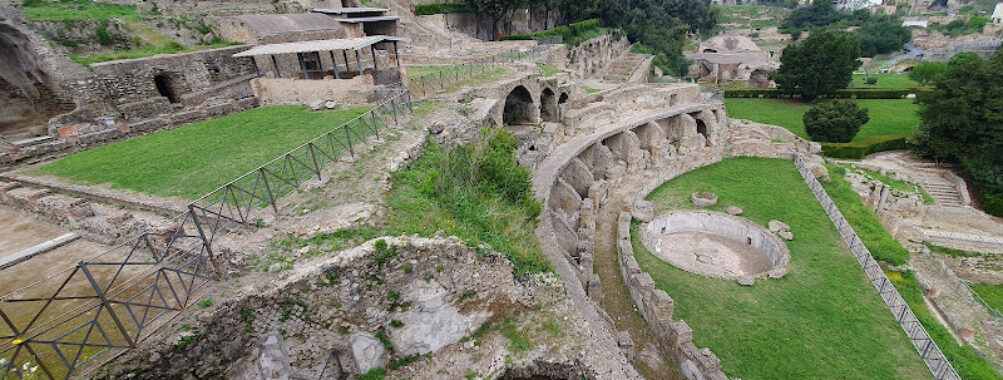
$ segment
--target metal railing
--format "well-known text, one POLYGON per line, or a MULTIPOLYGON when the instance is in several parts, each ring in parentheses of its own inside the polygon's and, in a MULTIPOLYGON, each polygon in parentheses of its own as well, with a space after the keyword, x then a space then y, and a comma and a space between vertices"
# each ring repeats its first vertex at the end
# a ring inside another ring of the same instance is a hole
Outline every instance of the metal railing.
POLYGON ((794 163, 802 176, 833 223, 840 235, 862 267, 868 278, 879 294, 930 370, 937 379, 961 379, 958 374, 905 301, 888 278, 878 263, 857 235, 850 224, 846 219, 807 166, 799 154, 793 152, 794 163))
POLYGON ((490 69, 502 64, 516 62, 527 59, 535 58, 549 47, 545 46, 534 46, 526 50, 512 49, 487 57, 470 59, 460 65, 442 66, 441 70, 417 77, 408 79, 408 86, 417 96, 424 97, 431 93, 443 90, 459 82, 466 80, 488 73, 490 69))
POLYGON ((347 154, 353 155, 370 136, 379 137, 380 130, 390 125, 397 125, 399 114, 412 111, 409 89, 399 88, 392 91, 383 102, 361 115, 253 170, 189 204, 188 211, 175 217, 176 225, 163 230, 147 231, 132 239, 131 243, 79 261, 75 265, 0 297, 0 379, 35 377, 54 379, 68 377, 103 353, 113 350, 131 348, 151 335, 173 315, 198 301, 197 292, 212 280, 220 277, 220 264, 212 249, 214 238, 234 223, 250 223, 267 206, 278 212, 277 200, 300 185, 307 177, 322 176, 323 166, 347 154))

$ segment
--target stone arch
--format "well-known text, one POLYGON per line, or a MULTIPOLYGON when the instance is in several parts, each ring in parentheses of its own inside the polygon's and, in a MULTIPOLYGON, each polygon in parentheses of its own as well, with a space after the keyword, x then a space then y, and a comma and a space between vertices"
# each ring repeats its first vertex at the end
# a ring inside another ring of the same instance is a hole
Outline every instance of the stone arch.
POLYGON ((710 138, 707 124, 700 118, 695 118, 696 124, 696 129, 697 133, 703 136, 705 141, 705 147, 711 147, 711 142, 710 138))
POLYGON ((558 102, 558 105, 561 105, 567 103, 569 99, 569 96, 567 92, 562 92, 560 95, 558 102))
POLYGON ((154 83, 157 90, 160 95, 167 98, 171 103, 177 103, 179 100, 175 91, 174 86, 170 78, 167 74, 161 73, 154 76, 154 83))
POLYGON ((540 96, 540 118, 545 122, 559 122, 559 116, 557 98, 554 92, 549 88, 544 88, 540 96))
POLYGON ((505 100, 503 111, 503 123, 506 125, 518 125, 535 124, 537 116, 537 108, 534 103, 531 93, 523 85, 518 85, 510 91, 505 100))

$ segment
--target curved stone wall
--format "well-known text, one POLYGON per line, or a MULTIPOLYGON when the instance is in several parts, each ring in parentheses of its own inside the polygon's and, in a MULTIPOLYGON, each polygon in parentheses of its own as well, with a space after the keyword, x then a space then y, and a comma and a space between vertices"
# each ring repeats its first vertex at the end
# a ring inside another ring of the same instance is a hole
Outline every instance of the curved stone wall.
MULTIPOLYGON (((779 274, 789 262, 790 254, 785 244, 768 230, 748 220, 722 213, 706 211, 678 211, 660 215, 643 227, 642 235, 646 235, 650 238, 645 239, 645 245, 652 253, 648 243, 654 234, 670 234, 692 232, 708 233, 728 239, 749 247, 766 257, 770 265, 770 269, 752 276, 764 276, 771 272, 779 274)), ((719 277, 737 278, 737 276, 723 275, 719 277)))

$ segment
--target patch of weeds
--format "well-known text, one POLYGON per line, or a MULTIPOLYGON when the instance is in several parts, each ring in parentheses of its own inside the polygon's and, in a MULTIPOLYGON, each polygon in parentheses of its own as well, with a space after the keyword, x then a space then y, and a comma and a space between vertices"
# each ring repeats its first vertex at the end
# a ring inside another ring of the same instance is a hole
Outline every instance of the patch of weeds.
POLYGON ((550 319, 543 323, 541 327, 548 332, 550 338, 556 338, 562 336, 562 332, 559 323, 554 319, 550 319))
POLYGON ((461 342, 467 342, 473 340, 475 346, 481 346, 481 340, 490 332, 491 328, 490 322, 487 322, 482 325, 476 330, 468 336, 461 339, 461 342))
POLYGON ((388 291, 388 298, 392 300, 399 300, 401 296, 399 292, 397 291, 392 290, 388 291))
POLYGON ((340 275, 336 270, 332 269, 325 274, 324 278, 318 279, 316 283, 316 287, 328 287, 333 286, 340 283, 340 275))
POLYGON ((257 317, 253 310, 249 308, 243 308, 241 311, 241 319, 245 322, 244 333, 250 333, 253 329, 252 323, 257 317))
POLYGON ((931 251, 936 253, 958 258, 982 257, 984 254, 979 252, 960 250, 936 245, 927 243, 924 243, 931 251))
POLYGON ((213 306, 214 304, 212 299, 204 299, 206 300, 199 301, 197 304, 198 308, 205 309, 213 306))
POLYGON ((348 327, 344 326, 339 326, 337 330, 339 334, 344 335, 345 335, 349 334, 349 330, 348 327))
POLYGON ((400 302, 394 301, 388 306, 387 311, 389 312, 393 312, 397 311, 404 312, 408 311, 411 305, 411 302, 400 302))
POLYGON ((459 298, 458 302, 462 302, 476 295, 477 292, 474 290, 469 290, 471 291, 464 292, 459 298))
POLYGON ((377 254, 373 259, 373 261, 377 268, 382 269, 386 262, 393 258, 397 255, 396 247, 391 246, 389 247, 384 239, 380 239, 375 242, 374 247, 377 254))
POLYGON ((394 371, 403 368, 417 361, 421 358, 421 354, 413 354, 398 359, 393 361, 389 365, 389 370, 394 371))
POLYGON ((391 356, 396 354, 396 350, 392 343, 387 336, 384 331, 380 331, 376 333, 376 338, 381 342, 385 349, 391 356))
POLYGON ((199 340, 200 334, 198 330, 193 330, 193 333, 194 334, 182 337, 176 344, 177 348, 182 349, 186 348, 186 347, 195 343, 199 340))
POLYGON ((440 273, 444 270, 444 266, 440 264, 436 266, 435 271, 440 273))
POLYGON ((520 332, 515 318, 506 318, 499 327, 499 328, 503 336, 509 340, 508 351, 515 353, 521 353, 527 351, 531 346, 526 336, 521 332, 520 332))
POLYGON ((409 274, 413 272, 413 266, 409 265, 406 265, 402 267, 402 269, 405 274, 409 274))
POLYGON ((359 375, 359 380, 383 380, 386 374, 385 369, 381 368, 374 368, 369 371, 363 374, 359 375))
POLYGON ((404 326, 405 324, 401 321, 394 319, 389 323, 390 326, 394 328, 400 328, 404 326))

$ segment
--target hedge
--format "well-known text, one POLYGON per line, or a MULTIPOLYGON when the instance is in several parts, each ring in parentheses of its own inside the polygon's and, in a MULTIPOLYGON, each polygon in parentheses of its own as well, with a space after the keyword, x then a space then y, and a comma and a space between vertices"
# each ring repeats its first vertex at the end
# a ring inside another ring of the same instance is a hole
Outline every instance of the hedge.
POLYGON ((590 19, 583 21, 529 34, 518 34, 502 36, 500 40, 530 40, 542 37, 553 36, 562 36, 564 43, 570 45, 576 45, 585 40, 599 35, 601 31, 599 19, 590 19))
POLYGON ((453 3, 439 3, 419 4, 414 7, 414 11, 416 15, 452 14, 459 13, 472 13, 473 11, 466 2, 455 2, 453 3))
POLYGON ((906 137, 902 136, 882 136, 862 141, 846 143, 820 143, 823 155, 834 158, 861 159, 872 153, 883 151, 909 148, 909 144, 906 137))
MULTIPOLYGON (((898 99, 903 98, 910 94, 916 94, 924 92, 929 90, 913 88, 903 88, 899 89, 843 89, 835 91, 834 93, 820 96, 820 98, 845 99, 898 99)), ((794 94, 786 94, 777 89, 767 88, 743 88, 739 89, 724 89, 725 98, 784 98, 795 99, 800 97, 794 94)))

